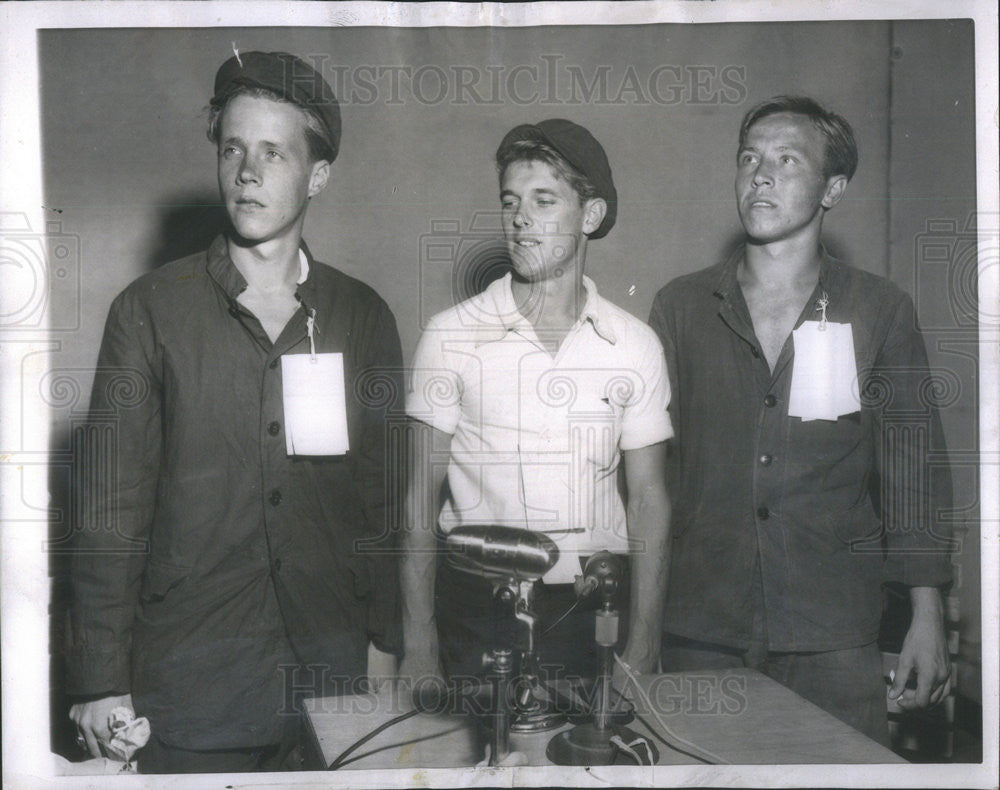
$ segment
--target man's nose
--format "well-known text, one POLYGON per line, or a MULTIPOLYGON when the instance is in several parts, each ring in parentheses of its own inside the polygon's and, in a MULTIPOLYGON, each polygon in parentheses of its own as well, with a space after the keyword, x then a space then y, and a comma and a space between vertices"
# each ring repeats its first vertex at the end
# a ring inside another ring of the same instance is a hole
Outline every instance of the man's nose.
POLYGON ((522 228, 530 226, 531 220, 524 211, 525 210, 519 208, 515 213, 513 219, 513 223, 516 228, 522 228))
POLYGON ((260 183, 259 169, 254 159, 250 155, 243 158, 237 173, 237 181, 240 183, 260 183))
POLYGON ((752 183, 756 186, 773 183, 773 177, 771 171, 770 165, 761 159, 753 173, 752 183))

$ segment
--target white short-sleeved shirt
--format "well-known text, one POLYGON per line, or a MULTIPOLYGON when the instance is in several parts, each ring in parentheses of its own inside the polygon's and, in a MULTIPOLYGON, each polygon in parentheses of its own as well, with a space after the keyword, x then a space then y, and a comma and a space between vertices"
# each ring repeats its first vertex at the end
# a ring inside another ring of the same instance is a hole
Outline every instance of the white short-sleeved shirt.
POLYGON ((662 347, 655 333, 643 322, 599 296, 591 279, 583 277, 587 300, 579 318, 553 357, 541 344, 531 324, 516 310, 509 274, 470 299, 431 318, 420 340, 413 361, 406 401, 407 414, 453 436, 448 463, 449 494, 438 521, 445 534, 458 525, 499 524, 546 532, 560 548, 560 560, 543 578, 548 583, 569 583, 581 570, 579 558, 603 549, 619 552, 628 551, 625 510, 616 482, 622 450, 636 449, 668 439, 673 433, 667 410, 670 394, 662 347))

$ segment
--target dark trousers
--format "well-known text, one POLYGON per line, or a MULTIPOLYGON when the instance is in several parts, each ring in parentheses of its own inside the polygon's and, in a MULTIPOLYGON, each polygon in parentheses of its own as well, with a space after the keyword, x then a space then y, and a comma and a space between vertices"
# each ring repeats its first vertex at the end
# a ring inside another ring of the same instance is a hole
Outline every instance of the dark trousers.
MULTIPOLYGON (((436 580, 435 605, 442 667, 449 678, 486 676, 481 658, 499 643, 510 643, 515 628, 509 606, 506 615, 499 617, 493 598, 492 584, 480 577, 454 569, 443 562, 439 564, 436 580)), ((538 582, 535 586, 532 608, 538 616, 536 650, 539 674, 544 680, 570 676, 593 679, 596 675, 598 658, 595 646, 595 617, 599 602, 595 596, 589 597, 550 632, 542 636, 543 632, 570 608, 576 599, 572 584, 548 585, 538 582)), ((626 643, 628 629, 629 581, 626 572, 616 604, 620 614, 619 637, 616 650, 620 653, 626 643)), ((517 622, 518 650, 526 647, 525 624, 517 622)))
POLYGON ((882 673, 881 655, 875 642, 862 646, 839 650, 812 652, 769 652, 763 606, 763 596, 759 588, 755 600, 751 642, 745 650, 694 640, 668 633, 664 634, 661 653, 661 667, 664 672, 679 672, 705 669, 750 668, 760 671, 884 746, 889 747, 886 688, 882 673))
POLYGON ((242 748, 207 750, 186 749, 165 744, 153 734, 147 744, 137 754, 137 766, 141 774, 231 773, 273 772, 303 769, 303 760, 300 740, 302 723, 299 715, 289 715, 280 742, 265 745, 242 748))

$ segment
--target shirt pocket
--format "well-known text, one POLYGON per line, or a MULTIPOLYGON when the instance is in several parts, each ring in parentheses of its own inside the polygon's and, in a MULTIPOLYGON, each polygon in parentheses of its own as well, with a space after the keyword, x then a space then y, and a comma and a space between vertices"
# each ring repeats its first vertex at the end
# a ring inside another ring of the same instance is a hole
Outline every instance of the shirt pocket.
POLYGON ((618 447, 622 429, 623 407, 612 402, 606 397, 601 397, 599 393, 582 393, 575 401, 567 416, 572 451, 580 456, 590 465, 598 470, 610 470, 615 467, 618 457, 618 447))

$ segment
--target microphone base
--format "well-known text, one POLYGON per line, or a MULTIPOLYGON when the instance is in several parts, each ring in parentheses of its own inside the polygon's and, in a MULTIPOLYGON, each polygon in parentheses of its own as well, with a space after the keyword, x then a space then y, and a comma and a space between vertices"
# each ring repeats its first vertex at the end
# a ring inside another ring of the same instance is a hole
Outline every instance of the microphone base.
POLYGON ((535 712, 515 712, 510 729, 513 733, 532 733, 548 731, 566 724, 567 718, 564 714, 553 711, 542 710, 535 712))
MULTIPOLYGON (((557 765, 590 766, 603 765, 636 765, 635 760, 610 742, 611 737, 617 734, 628 744, 639 736, 634 731, 624 727, 618 726, 599 731, 593 724, 588 722, 559 733, 551 739, 546 749, 546 756, 553 763, 557 765)), ((651 754, 652 763, 656 764, 659 756, 653 744, 646 738, 651 754)))

